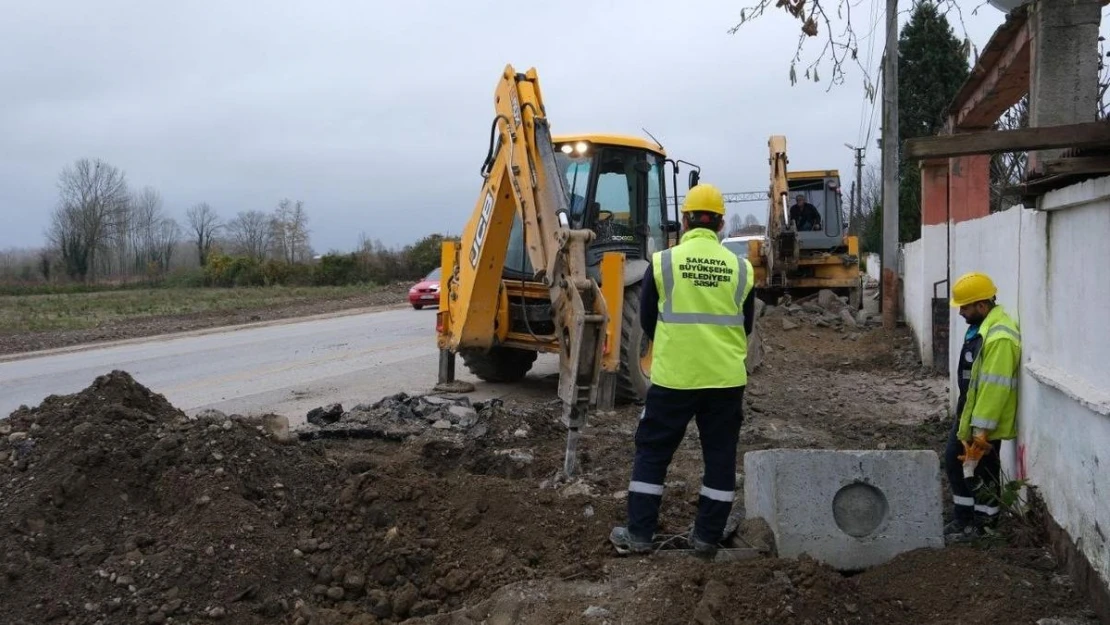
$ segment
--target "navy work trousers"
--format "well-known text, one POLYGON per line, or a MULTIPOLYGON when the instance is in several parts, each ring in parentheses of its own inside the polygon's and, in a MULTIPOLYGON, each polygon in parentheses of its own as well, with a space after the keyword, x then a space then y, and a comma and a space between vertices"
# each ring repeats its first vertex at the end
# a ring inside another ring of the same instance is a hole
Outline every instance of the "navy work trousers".
POLYGON ((635 436, 635 458, 628 496, 629 532, 639 540, 652 540, 656 530, 667 470, 674 453, 683 439, 690 420, 696 419, 703 455, 704 470, 695 525, 696 536, 703 541, 713 543, 720 541, 731 510, 734 497, 738 438, 743 419, 743 386, 717 389, 678 390, 653 385, 648 390, 645 406, 635 436))
POLYGON ((974 522, 981 524, 991 524, 996 520, 1000 510, 998 498, 1001 494, 1001 479, 1000 440, 989 441, 993 448, 979 460, 973 479, 969 480, 964 477, 962 462, 958 457, 964 454, 964 448, 957 436, 959 425, 959 417, 953 419, 945 452, 945 469, 954 503, 953 516, 954 520, 967 524, 974 522))

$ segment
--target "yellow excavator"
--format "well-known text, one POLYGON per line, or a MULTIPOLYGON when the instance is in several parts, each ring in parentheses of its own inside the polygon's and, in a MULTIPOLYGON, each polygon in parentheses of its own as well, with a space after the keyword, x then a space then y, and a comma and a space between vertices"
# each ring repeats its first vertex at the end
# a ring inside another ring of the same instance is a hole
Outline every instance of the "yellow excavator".
POLYGON ((577 439, 589 410, 642 400, 649 385, 651 350, 639 324, 640 283, 652 252, 676 244, 679 232, 678 205, 668 215, 665 167, 670 164, 675 184, 680 164, 690 165, 689 186, 697 185, 700 169, 691 163, 669 159, 661 144, 632 136, 602 134, 552 136, 535 68, 520 74, 509 64, 501 75, 494 93, 495 112, 488 153, 480 171, 483 181, 474 209, 460 239, 443 243, 441 293, 437 319, 437 344, 440 350, 439 381, 441 389, 455 383, 455 355, 461 356, 470 373, 487 382, 513 382, 523 379, 540 352, 559 354, 559 393, 568 434, 564 472, 574 474, 577 439))
POLYGON ((770 181, 766 239, 749 246, 749 258, 755 269, 756 288, 764 300, 773 303, 783 294, 799 296, 826 288, 841 296, 847 296, 852 309, 859 309, 862 302, 862 283, 859 265, 859 237, 846 235, 842 206, 839 174, 836 169, 789 172, 785 136, 773 135, 768 140, 770 181), (805 219, 806 211, 800 211, 802 219, 791 220, 791 205, 796 203, 799 195, 803 200, 798 209, 808 205, 815 209, 819 219, 805 219))

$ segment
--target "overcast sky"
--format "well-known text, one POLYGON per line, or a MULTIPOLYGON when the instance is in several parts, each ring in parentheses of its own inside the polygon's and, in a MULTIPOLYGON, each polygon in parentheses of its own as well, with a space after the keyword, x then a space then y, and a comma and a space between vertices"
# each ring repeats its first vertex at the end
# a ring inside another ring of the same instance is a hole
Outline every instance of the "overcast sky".
MULTIPOLYGON (((846 83, 826 93, 828 82, 788 84, 788 66, 797 41, 798 23, 777 10, 728 35, 746 1, 568 0, 552 4, 481 1, 399 2, 315 0, 311 2, 45 0, 5 3, 0 36, 0 248, 39 246, 56 200, 58 171, 80 157, 99 157, 124 170, 133 189, 150 184, 162 193, 168 212, 182 221, 187 207, 205 200, 227 219, 243 209, 271 210, 282 197, 304 200, 310 219, 311 243, 317 252, 353 249, 361 231, 390 245, 405 245, 432 231, 459 234, 471 212, 481 183, 477 172, 486 153, 496 80, 505 64, 538 70, 554 132, 598 131, 656 135, 671 155, 701 165, 704 180, 732 192, 767 188, 766 141, 769 134, 786 134, 793 168, 838 167, 849 187, 853 154, 843 144, 863 142, 880 117, 863 98, 863 72, 851 68, 846 83), (383 223, 396 217, 403 225, 390 229, 383 223)), ((860 34, 875 33, 861 46, 876 68, 883 46, 881 14, 872 10, 872 0, 852 0, 860 34)), ((963 16, 968 35, 981 48, 1004 16, 989 6, 963 16)), ((744 204, 730 209, 764 216, 765 204, 744 204)), ((872 131, 868 160, 878 163, 877 129, 872 131)))

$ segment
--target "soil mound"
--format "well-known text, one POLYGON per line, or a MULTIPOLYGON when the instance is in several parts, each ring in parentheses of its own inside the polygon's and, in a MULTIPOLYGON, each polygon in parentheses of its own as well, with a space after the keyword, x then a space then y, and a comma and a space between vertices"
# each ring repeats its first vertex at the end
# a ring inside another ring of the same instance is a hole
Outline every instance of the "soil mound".
MULTIPOLYGON (((290 436, 273 417, 247 418, 208 411, 192 419, 121 371, 112 371, 76 395, 48 397, 39 407, 22 408, 0 424, 0 599, 4 623, 85 625, 125 623, 332 625, 526 623, 917 623, 952 622, 954 605, 979 622, 1004 613, 1015 622, 1034 622, 1041 617, 1091 616, 1057 563, 1043 549, 967 548, 914 552, 860 575, 846 577, 812 561, 767 558, 712 565, 679 555, 617 558, 605 537, 622 520, 637 409, 597 416, 582 449, 582 474, 571 484, 557 478, 566 434, 558 422, 558 403, 468 405, 460 399, 397 396, 345 413, 337 409, 320 413, 350 431, 340 438, 290 436), (401 437, 390 434, 398 424, 415 425, 401 437)), ((665 501, 664 531, 683 531, 696 505, 701 466, 695 437, 678 452, 665 501)), ((776 354, 766 375, 780 371, 776 354)))
POLYGON ((114 371, 73 396, 51 396, 36 408, 20 408, 5 423, 0 448, 0 516, 6 526, 0 538, 0 598, 8 623, 198 623, 221 619, 236 623, 320 622, 319 610, 362 614, 363 622, 392 622, 458 608, 476 591, 488 595, 496 585, 531 576, 526 570, 541 564, 580 571, 590 568, 583 556, 600 548, 603 527, 589 533, 568 519, 571 508, 584 523, 582 498, 549 490, 537 496, 535 482, 521 483, 533 458, 520 433, 551 431, 547 414, 484 407, 483 420, 493 440, 512 440, 523 448, 505 451, 430 428, 406 450, 382 441, 351 441, 390 447, 380 456, 352 446, 329 449, 330 441, 284 444, 267 435, 262 420, 209 412, 192 419, 121 371, 114 371), (488 482, 500 482, 500 495, 514 499, 513 509, 501 509, 488 482), (526 538, 525 528, 539 528, 541 539, 526 538))

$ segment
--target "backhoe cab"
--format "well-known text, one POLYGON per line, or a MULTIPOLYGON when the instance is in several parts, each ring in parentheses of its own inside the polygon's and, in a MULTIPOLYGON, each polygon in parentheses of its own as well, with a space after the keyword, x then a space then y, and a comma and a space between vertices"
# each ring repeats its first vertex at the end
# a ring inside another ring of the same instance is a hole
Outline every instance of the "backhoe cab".
POLYGON ((769 138, 770 188, 766 239, 749 248, 749 257, 755 269, 756 288, 761 297, 770 303, 775 303, 780 295, 802 296, 824 288, 848 297, 850 306, 857 309, 861 306, 862 282, 859 266, 858 237, 846 235, 839 174, 836 169, 822 170, 789 171, 785 137, 776 135, 769 138), (802 218, 796 222, 791 220, 791 208, 798 203, 797 196, 802 196, 800 208, 816 209, 818 220, 806 219, 808 211, 800 210, 802 218))
MULTIPOLYGON (((490 382, 516 382, 525 376, 541 351, 560 355, 559 394, 569 432, 566 472, 572 473, 575 441, 588 409, 641 400, 649 387, 650 347, 639 326, 640 284, 651 254, 678 242, 677 203, 668 215, 665 165, 670 162, 675 182, 680 161, 670 160, 660 144, 631 136, 600 134, 551 136, 535 69, 520 75, 508 65, 497 86, 489 152, 482 168, 483 186, 460 241, 443 245, 441 294, 437 325, 441 384, 453 383, 455 353, 475 377, 490 382)), ((693 166, 688 183, 697 185, 699 171, 693 166)))

